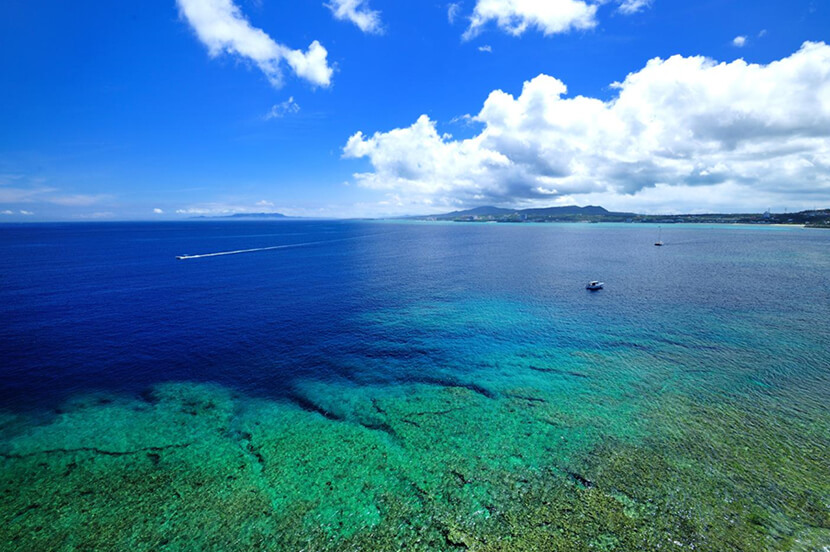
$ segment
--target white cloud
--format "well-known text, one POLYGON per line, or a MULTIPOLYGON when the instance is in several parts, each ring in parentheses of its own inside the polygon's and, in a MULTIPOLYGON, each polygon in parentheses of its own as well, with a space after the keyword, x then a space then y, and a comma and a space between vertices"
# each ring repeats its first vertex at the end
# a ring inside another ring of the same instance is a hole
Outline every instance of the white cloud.
POLYGON ((732 41, 733 45, 740 48, 745 46, 747 42, 747 37, 745 36, 737 36, 732 41))
POLYGON ((181 215, 198 216, 217 216, 241 213, 250 212, 247 207, 235 206, 219 204, 206 204, 208 205, 192 206, 176 210, 176 213, 181 215))
POLYGON ((154 208, 153 211, 154 214, 163 214, 164 212, 162 209, 158 208, 154 208))
POLYGON ((291 49, 274 41, 269 35, 259 28, 252 27, 232 0, 177 0, 180 12, 194 30, 201 42, 206 45, 211 56, 216 57, 224 53, 235 55, 254 62, 274 86, 279 86, 281 82, 281 64, 286 62, 296 75, 318 86, 330 86, 332 70, 327 63, 327 51, 317 40, 313 41, 306 52, 291 49))
POLYGON ((0 203, 27 203, 36 201, 41 196, 55 191, 55 188, 29 188, 7 187, 2 187, 0 190, 0 203))
POLYGON ((46 203, 65 206, 88 206, 108 200, 111 196, 102 194, 94 195, 85 194, 61 195, 59 189, 42 185, 35 179, 20 178, 18 184, 28 187, 16 187, 6 186, 0 187, 0 203, 46 203))
POLYGON ((325 4, 332 12, 336 19, 350 21, 356 25, 365 33, 378 34, 382 34, 383 30, 379 11, 371 10, 368 6, 368 0, 332 0, 330 4, 325 4))
POLYGON ((84 213, 77 215, 77 218, 85 220, 91 220, 110 219, 115 218, 116 214, 110 211, 100 212, 84 213))
POLYGON ((652 0, 623 0, 620 5, 618 9, 621 13, 628 15, 636 13, 650 6, 652 0))
POLYGON ((450 24, 454 24, 455 21, 461 9, 461 5, 460 1, 455 3, 450 3, 447 7, 447 14, 448 20, 450 24))
MULTIPOLYGON (((529 29, 535 29, 549 35, 564 33, 574 30, 587 30, 598 26, 597 13, 600 6, 610 3, 618 4, 617 11, 626 15, 638 13, 651 5, 652 0, 477 0, 470 19, 470 24, 462 38, 468 40, 478 35, 488 23, 495 22, 498 27, 515 36, 519 36, 529 29)), ((460 10, 460 3, 449 4, 448 17, 452 24, 460 10)))
POLYGON ((300 112, 300 106, 297 104, 292 96, 285 101, 278 104, 273 105, 269 111, 265 116, 265 120, 269 120, 283 117, 287 114, 300 112))
POLYGON ((768 33, 769 32, 765 29, 763 29, 758 33, 757 37, 761 38, 765 37, 768 33))
POLYGON ((492 53, 492 47, 489 45, 478 46, 478 51, 482 52, 491 53, 492 53))
POLYGON ((607 208, 654 206, 694 210, 695 205, 720 205, 724 208, 740 208, 762 202, 768 206, 781 201, 791 206, 830 202, 830 45, 806 42, 795 54, 767 65, 749 64, 742 60, 722 64, 703 57, 655 58, 614 86, 617 95, 608 101, 582 96, 567 98, 565 83, 544 74, 526 82, 518 98, 499 90, 492 92, 474 120, 484 126, 477 135, 460 141, 439 132, 434 122, 423 114, 412 126, 367 136, 358 131, 344 147, 344 157, 369 159, 373 171, 354 175, 359 185, 382 191, 409 210, 418 205, 477 205, 491 203, 515 205, 555 204, 558 200, 585 203, 601 200, 607 208))
POLYGON ((218 202, 212 202, 193 205, 176 210, 176 214, 192 216, 223 216, 236 214, 272 212, 275 212, 273 203, 265 200, 261 200, 253 204, 246 202, 236 202, 232 203, 218 202))
POLYGON ((9 210, 3 210, 2 213, 4 215, 13 215, 14 213, 13 211, 9 210))
POLYGON ((34 213, 30 211, 25 210, 21 210, 18 212, 22 215, 26 216, 30 216, 34 215, 34 213))
POLYGON ((562 33, 575 29, 590 29, 597 25, 596 18, 597 5, 580 0, 477 0, 467 31, 463 35, 466 40, 478 35, 487 23, 495 21, 500 28, 515 36, 521 35, 529 28, 535 28, 547 35, 562 33))

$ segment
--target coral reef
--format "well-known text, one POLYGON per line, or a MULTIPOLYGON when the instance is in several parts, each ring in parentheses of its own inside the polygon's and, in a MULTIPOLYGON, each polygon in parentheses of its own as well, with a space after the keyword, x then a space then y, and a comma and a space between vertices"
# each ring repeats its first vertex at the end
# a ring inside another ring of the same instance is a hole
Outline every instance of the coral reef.
MULTIPOLYGON (((460 385, 355 386, 309 382, 298 386, 291 401, 248 397, 215 385, 181 383, 160 385, 142 399, 100 395, 75 398, 51 418, 20 432, 8 416, 0 458, 0 540, 8 550, 128 549, 317 550, 704 550, 816 550, 830 542, 830 494, 826 458, 830 431, 827 416, 799 419, 786 410, 747 406, 736 400, 700 402, 683 395, 620 408, 609 394, 605 413, 599 396, 568 395, 534 387, 507 388, 491 395, 460 385)), ((576 378, 590 389, 590 378, 553 372, 540 372, 551 379, 576 378)))

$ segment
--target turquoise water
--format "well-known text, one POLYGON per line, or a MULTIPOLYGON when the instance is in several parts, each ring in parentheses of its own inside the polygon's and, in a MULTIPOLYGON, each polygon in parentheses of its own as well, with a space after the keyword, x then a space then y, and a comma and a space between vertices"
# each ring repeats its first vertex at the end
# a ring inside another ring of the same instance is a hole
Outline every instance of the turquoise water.
POLYGON ((653 248, 655 228, 636 225, 506 225, 299 222, 204 223, 177 224, 63 225, 4 226, 0 231, 0 272, 3 276, 0 385, 1 541, 10 550, 74 549, 477 550, 823 550, 830 545, 830 411, 830 271, 830 233, 796 228, 670 226, 663 229, 664 248, 653 248), (176 262, 175 256, 279 245, 295 248, 176 262), (583 284, 598 277, 607 289, 589 294, 583 284))

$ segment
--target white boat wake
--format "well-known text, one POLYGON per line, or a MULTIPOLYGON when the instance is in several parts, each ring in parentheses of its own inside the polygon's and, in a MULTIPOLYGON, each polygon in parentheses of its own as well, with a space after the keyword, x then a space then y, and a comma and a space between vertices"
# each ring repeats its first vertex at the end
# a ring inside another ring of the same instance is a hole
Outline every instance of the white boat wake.
POLYGON ((198 254, 193 255, 187 254, 176 256, 176 260, 187 260, 203 258, 223 256, 275 250, 303 247, 321 244, 333 243, 352 240, 363 238, 368 236, 357 236, 353 237, 331 240, 327 240, 294 244, 290 244, 249 249, 226 251, 212 253, 198 254))

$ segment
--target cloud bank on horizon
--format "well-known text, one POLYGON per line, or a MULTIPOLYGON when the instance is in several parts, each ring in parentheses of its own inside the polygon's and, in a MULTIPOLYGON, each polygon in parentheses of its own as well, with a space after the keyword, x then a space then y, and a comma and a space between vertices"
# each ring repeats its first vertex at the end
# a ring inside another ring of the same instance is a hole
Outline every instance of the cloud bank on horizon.
POLYGON ((795 193, 823 202, 830 200, 830 46, 822 42, 806 42, 792 55, 765 65, 750 64, 741 59, 723 64, 702 56, 654 58, 641 69, 612 84, 618 93, 608 101, 582 96, 566 97, 567 86, 555 77, 542 74, 526 82, 518 98, 497 89, 489 94, 480 111, 470 119, 484 127, 472 138, 458 140, 437 130, 437 123, 423 114, 409 127, 351 136, 342 151, 345 158, 368 158, 373 170, 353 175, 360 186, 385 192, 400 209, 410 211, 443 206, 469 206, 493 203, 513 206, 565 203, 598 203, 616 208, 639 207, 643 210, 656 210, 689 203, 715 208, 739 204, 760 207, 795 193))
POLYGON ((208 49, 210 56, 217 57, 222 54, 233 55, 252 62, 262 71, 272 85, 278 87, 282 84, 282 66, 285 62, 297 76, 306 80, 316 86, 326 87, 330 85, 333 72, 327 61, 328 51, 316 40, 311 43, 307 51, 295 50, 276 42, 261 29, 253 27, 244 16, 239 7, 230 0, 177 0, 181 16, 190 24, 199 39, 208 49))

